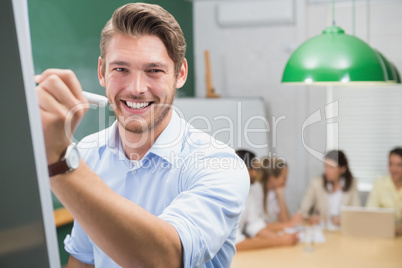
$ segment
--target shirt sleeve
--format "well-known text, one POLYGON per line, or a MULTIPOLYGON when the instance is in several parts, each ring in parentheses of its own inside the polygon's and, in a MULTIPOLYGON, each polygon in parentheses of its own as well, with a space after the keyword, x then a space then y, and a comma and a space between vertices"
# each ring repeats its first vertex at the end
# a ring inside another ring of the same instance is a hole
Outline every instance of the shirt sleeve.
POLYGON ((213 258, 225 243, 230 243, 226 247, 223 259, 227 260, 231 260, 235 252, 235 237, 236 231, 249 189, 249 177, 247 169, 240 163, 240 159, 233 156, 223 161, 220 157, 210 157, 194 162, 186 167, 185 171, 182 172, 181 184, 183 188, 181 192, 163 212, 159 217, 173 225, 176 229, 180 237, 183 249, 183 255, 184 267, 199 267, 213 258))
POLYGON ((236 234, 236 238, 235 243, 237 244, 245 240, 246 238, 246 236, 242 233, 240 228, 238 228, 236 234))
MULTIPOLYGON (((67 252, 72 256, 78 260, 84 263, 93 265, 94 261, 93 246, 88 236, 84 231, 77 221, 74 220, 74 224, 71 233, 71 235, 67 235, 64 241, 64 247, 67 252)), ((96 140, 97 136, 94 134, 84 138, 77 146, 81 157, 89 166, 91 159, 95 159, 92 154, 97 154, 98 150, 98 146, 96 140), (94 150, 88 150, 92 148, 97 148, 94 150)))
POLYGON ((309 185, 303 197, 301 204, 301 209, 300 207, 301 213, 305 219, 309 217, 309 213, 311 209, 315 204, 315 197, 314 184, 314 180, 315 179, 311 180, 309 185))
POLYGON ((78 260, 84 263, 94 265, 94 260, 93 249, 92 244, 89 238, 80 225, 74 220, 74 225, 70 235, 65 238, 64 243, 65 250, 72 256, 78 260))

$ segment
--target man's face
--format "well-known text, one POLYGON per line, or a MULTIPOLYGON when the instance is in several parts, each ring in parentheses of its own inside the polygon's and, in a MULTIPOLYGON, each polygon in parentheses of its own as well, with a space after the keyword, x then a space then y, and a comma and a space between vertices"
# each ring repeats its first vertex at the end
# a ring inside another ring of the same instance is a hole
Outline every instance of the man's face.
POLYGON ((402 180, 402 159, 399 155, 395 154, 391 154, 389 157, 389 171, 391 176, 394 181, 398 181, 402 180))
POLYGON ((178 75, 175 74, 174 63, 169 56, 165 46, 157 36, 145 35, 137 37, 133 37, 115 32, 108 45, 105 57, 105 72, 102 74, 102 60, 99 58, 98 72, 100 84, 106 88, 106 95, 120 125, 130 132, 143 134, 151 130, 155 130, 157 135, 166 127, 170 119, 172 105, 176 88, 180 88, 184 85, 187 75, 187 62, 184 60, 178 75))

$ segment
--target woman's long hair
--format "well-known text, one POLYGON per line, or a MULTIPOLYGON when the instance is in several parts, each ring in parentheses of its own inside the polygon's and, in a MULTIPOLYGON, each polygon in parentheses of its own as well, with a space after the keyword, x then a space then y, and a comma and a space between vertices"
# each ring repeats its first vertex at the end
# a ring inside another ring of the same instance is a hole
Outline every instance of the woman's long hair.
POLYGON ((266 188, 267 190, 267 184, 268 186, 270 176, 278 177, 281 173, 284 168, 287 168, 287 165, 284 159, 272 157, 265 157, 261 159, 261 170, 262 174, 261 178, 261 182, 263 186, 263 204, 264 210, 267 214, 267 202, 266 202, 268 195, 266 188))
MULTIPOLYGON (((325 159, 329 159, 334 161, 340 167, 346 167, 346 171, 345 172, 342 176, 345 180, 345 182, 342 189, 346 193, 350 188, 352 184, 353 180, 353 176, 348 165, 348 161, 346 155, 340 150, 332 150, 325 155, 325 159)), ((323 185, 325 190, 328 191, 328 187, 331 182, 327 180, 327 179, 324 172, 323 177, 323 185)))

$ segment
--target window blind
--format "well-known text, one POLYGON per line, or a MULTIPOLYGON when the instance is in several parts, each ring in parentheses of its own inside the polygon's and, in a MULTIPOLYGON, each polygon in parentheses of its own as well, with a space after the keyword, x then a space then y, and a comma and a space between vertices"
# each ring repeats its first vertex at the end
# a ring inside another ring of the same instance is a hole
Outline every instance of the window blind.
POLYGON ((371 190, 372 184, 375 178, 384 174, 388 173, 388 154, 390 150, 397 146, 402 146, 402 86, 388 86, 372 88, 336 88, 332 90, 332 101, 338 100, 338 139, 339 149, 344 150, 348 158, 350 167, 353 174, 359 181, 359 189, 365 191, 371 190))

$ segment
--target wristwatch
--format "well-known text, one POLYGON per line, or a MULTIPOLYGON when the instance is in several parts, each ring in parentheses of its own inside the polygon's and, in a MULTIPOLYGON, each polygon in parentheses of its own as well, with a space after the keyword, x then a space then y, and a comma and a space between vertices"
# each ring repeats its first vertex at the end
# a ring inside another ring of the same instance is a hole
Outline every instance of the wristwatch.
POLYGON ((79 167, 80 161, 80 155, 75 143, 71 143, 67 148, 65 154, 61 159, 61 160, 55 163, 48 166, 49 176, 51 177, 56 175, 68 173, 74 170, 79 167))

